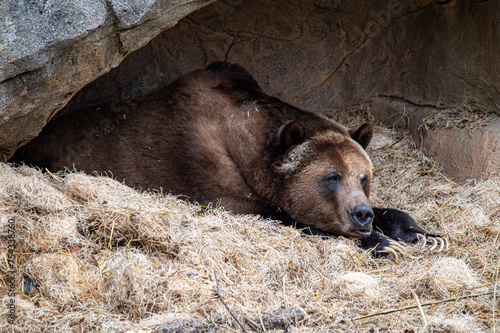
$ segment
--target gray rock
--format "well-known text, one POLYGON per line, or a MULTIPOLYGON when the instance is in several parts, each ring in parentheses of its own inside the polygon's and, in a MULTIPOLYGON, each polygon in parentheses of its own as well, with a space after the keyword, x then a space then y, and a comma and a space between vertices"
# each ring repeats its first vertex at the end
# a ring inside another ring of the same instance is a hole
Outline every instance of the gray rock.
POLYGON ((89 0, 73 1, 66 1, 62 0, 52 3, 27 1, 20 0, 3 2, 0 8, 0 17, 5 18, 0 21, 0 38, 2 53, 0 60, 0 80, 4 81, 26 72, 39 69, 49 62, 53 55, 54 45, 66 42, 68 44, 84 37, 106 23, 108 16, 108 9, 106 3, 89 0))
POLYGON ((0 88, 0 157, 7 158, 20 146, 38 134, 48 120, 68 102, 75 93, 87 84, 119 64, 128 54, 144 45, 157 34, 175 25, 178 20, 214 0, 128 0, 78 0, 68 1, 64 0, 44 1, 9 0, 0 2, 0 88))

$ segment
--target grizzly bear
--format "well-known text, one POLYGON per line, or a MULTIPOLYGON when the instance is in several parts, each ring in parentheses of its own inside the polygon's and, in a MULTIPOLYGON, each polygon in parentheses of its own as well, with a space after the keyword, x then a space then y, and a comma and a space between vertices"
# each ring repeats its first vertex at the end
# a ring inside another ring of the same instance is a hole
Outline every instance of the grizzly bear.
POLYGON ((365 150, 372 137, 373 127, 369 122, 350 130, 323 116, 301 110, 263 92, 252 76, 239 65, 220 62, 186 75, 135 103, 112 103, 75 112, 52 120, 38 137, 17 152, 14 159, 54 171, 67 167, 86 172, 111 173, 113 177, 130 186, 142 189, 162 189, 176 195, 186 196, 190 201, 205 205, 219 202, 226 210, 239 214, 257 214, 303 228, 310 233, 328 235, 343 235, 361 239, 362 248, 375 248, 376 253, 402 252, 402 246, 388 238, 414 243, 427 234, 408 214, 392 209, 371 208, 369 200, 372 164, 365 150))

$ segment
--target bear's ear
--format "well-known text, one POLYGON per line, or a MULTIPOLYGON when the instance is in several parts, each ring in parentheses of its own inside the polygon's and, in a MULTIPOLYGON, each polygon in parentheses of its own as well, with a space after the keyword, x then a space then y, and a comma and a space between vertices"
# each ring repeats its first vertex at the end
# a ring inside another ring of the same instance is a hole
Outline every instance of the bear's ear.
POLYGON ((372 138, 374 130, 373 127, 372 123, 365 123, 360 126, 356 128, 349 130, 349 133, 352 139, 359 143, 364 149, 366 149, 370 142, 372 138))
POLYGON ((286 151, 293 146, 299 144, 305 140, 306 133, 305 129, 302 124, 294 121, 290 121, 282 126, 279 131, 277 137, 277 142, 279 146, 282 151, 286 151))

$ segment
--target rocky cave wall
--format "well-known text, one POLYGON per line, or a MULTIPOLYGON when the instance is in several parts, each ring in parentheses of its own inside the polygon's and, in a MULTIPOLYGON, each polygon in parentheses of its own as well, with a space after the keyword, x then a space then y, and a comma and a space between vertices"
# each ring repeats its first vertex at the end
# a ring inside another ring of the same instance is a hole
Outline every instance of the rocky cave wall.
MULTIPOLYGON (((367 104, 378 119, 393 124, 395 119, 404 118, 406 127, 414 128, 413 134, 416 141, 421 143, 419 125, 424 117, 451 109, 500 114, 500 8, 498 1, 454 0, 443 1, 429 0, 406 1, 398 0, 379 1, 373 0, 339 1, 315 0, 296 1, 292 0, 220 0, 193 13, 137 51, 131 54, 115 69, 83 88, 72 100, 64 112, 75 111, 87 105, 110 101, 122 102, 157 89, 179 76, 214 61, 224 60, 240 63, 252 73, 264 90, 302 108, 313 111, 338 109, 357 104, 367 104)), ((443 154, 453 148, 442 144, 426 150, 456 179, 479 178, 498 171, 500 163, 500 122, 487 127, 487 138, 473 144, 461 131, 457 139, 465 142, 450 156, 443 154), (481 150, 487 141, 486 150, 469 155, 470 162, 464 163, 463 150, 481 150)), ((43 113, 37 130, 43 126, 43 122, 56 112, 57 107, 43 113)), ((42 92, 32 98, 33 105, 42 105, 47 100, 42 92)), ((34 130, 23 136, 19 127, 17 143, 36 134, 34 130)), ((87 83, 78 78, 70 83, 75 89, 87 83)), ((71 95, 59 97, 59 105, 65 104, 71 95)), ((10 139, 10 148, 3 144, 4 153, 14 146, 10 139)), ((110 57, 107 49, 100 58, 110 57)), ((15 92, 23 92, 20 84, 15 92)), ((73 66, 82 66, 81 60, 73 66)), ((93 67, 102 66, 98 61, 93 67)))
POLYGON ((172 27, 182 18, 215 0, 56 0, 50 1, 0 0, 0 158, 5 161, 17 148, 37 135, 51 117, 64 107, 77 91, 114 67, 118 66, 127 55, 143 46, 155 36, 165 30, 172 27))

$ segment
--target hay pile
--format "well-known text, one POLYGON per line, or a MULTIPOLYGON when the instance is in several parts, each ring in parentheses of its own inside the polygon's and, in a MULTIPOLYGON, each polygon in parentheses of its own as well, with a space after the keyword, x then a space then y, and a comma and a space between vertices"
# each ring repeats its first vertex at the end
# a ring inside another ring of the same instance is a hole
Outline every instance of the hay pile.
POLYGON ((488 123, 497 117, 494 112, 487 112, 478 110, 474 111, 469 106, 469 109, 446 109, 436 114, 434 114, 423 119, 421 127, 426 131, 438 129, 447 129, 451 128, 466 129, 470 135, 470 130, 486 127, 488 123))
POLYGON ((214 291, 217 274, 221 295, 237 317, 243 321, 251 315, 297 306, 306 312, 305 320, 288 328, 290 332, 402 331, 445 332, 482 332, 500 328, 499 297, 488 293, 499 275, 500 178, 493 178, 475 184, 457 185, 440 174, 438 169, 411 146, 405 135, 380 127, 369 151, 375 166, 373 205, 398 208, 410 212, 429 232, 447 234, 453 246, 443 253, 430 253, 419 246, 405 245, 409 256, 396 262, 390 258, 375 258, 358 247, 356 241, 343 238, 327 240, 302 234, 297 230, 251 216, 234 216, 219 209, 193 206, 171 197, 155 193, 139 193, 109 178, 81 174, 53 175, 25 167, 14 168, 0 163, 1 283, 0 331, 27 332, 106 332, 187 319, 210 330, 239 331, 239 326, 214 291), (9 297, 7 256, 9 222, 15 220, 15 296, 9 297), (7 323, 11 299, 15 301, 15 325, 7 323), (415 306, 417 298, 423 306, 421 312, 416 308, 381 314, 387 310, 415 306), (429 306, 424 304, 448 299, 452 300, 429 306), (377 313, 374 317, 359 319, 364 316, 377 313), (478 297, 460 298, 484 293, 478 297))

